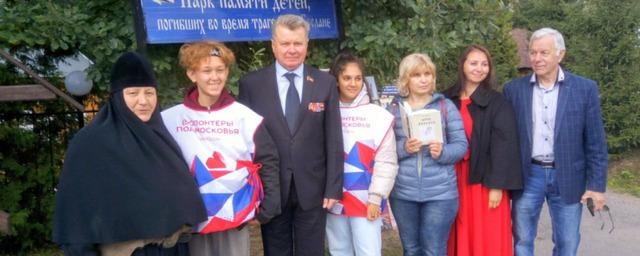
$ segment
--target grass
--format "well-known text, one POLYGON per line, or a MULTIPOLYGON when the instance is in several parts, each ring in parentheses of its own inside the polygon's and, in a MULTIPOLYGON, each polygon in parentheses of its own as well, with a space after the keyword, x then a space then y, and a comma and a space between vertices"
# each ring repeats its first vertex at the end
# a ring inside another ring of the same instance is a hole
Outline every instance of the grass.
MULTIPOLYGON (((63 252, 56 246, 52 244, 48 246, 47 247, 32 251, 31 251, 26 254, 21 254, 19 255, 39 256, 64 256, 63 252)), ((10 256, 8 255, 0 254, 0 256, 10 256)))
MULTIPOLYGON (((402 255, 402 248, 397 230, 384 230, 382 233, 382 255, 389 256, 398 256, 402 255)), ((261 237, 260 232, 260 228, 257 226, 250 226, 250 233, 251 244, 250 255, 253 256, 263 256, 263 249, 261 237)), ((326 249, 325 251, 325 255, 329 255, 326 249)))
POLYGON ((400 240, 399 235, 397 230, 385 230, 382 234, 383 246, 382 251, 382 255, 389 256, 398 256, 402 255, 402 246, 400 240))
POLYGON ((617 192, 632 194, 632 195, 640 197, 640 149, 636 149, 621 156, 610 163, 609 170, 608 184, 609 188, 617 192))

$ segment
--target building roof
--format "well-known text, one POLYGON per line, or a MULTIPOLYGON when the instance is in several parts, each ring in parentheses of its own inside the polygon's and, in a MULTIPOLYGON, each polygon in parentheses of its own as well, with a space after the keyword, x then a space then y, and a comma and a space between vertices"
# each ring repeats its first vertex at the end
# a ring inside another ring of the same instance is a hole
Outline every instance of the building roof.
POLYGON ((520 28, 516 28, 511 31, 512 38, 516 42, 517 46, 517 51, 519 59, 519 62, 517 66, 518 69, 530 69, 531 67, 528 57, 528 43, 529 31, 525 29, 520 28))

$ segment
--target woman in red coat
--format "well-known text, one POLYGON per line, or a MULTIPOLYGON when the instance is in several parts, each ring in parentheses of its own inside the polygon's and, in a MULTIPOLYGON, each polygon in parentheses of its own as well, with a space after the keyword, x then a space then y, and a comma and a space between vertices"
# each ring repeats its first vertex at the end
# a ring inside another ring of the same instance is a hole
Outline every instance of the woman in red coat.
POLYGON ((453 225, 448 246, 448 255, 493 255, 513 255, 510 208, 508 190, 521 189, 523 183, 519 158, 519 147, 514 112, 511 106, 495 88, 495 78, 490 52, 480 45, 470 45, 462 54, 459 64, 458 80, 454 86, 448 89, 445 93, 456 105, 460 111, 469 145, 469 150, 463 159, 456 164, 460 202, 459 212, 453 225))

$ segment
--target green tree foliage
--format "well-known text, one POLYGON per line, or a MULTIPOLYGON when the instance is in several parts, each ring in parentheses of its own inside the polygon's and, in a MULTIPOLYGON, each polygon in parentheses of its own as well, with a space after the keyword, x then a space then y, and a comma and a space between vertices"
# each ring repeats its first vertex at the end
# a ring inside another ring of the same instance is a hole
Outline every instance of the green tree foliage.
MULTIPOLYGON (((72 108, 60 100, 46 101, 0 103, 0 208, 11 213, 12 235, 0 237, 0 254, 25 254, 34 248, 40 248, 50 240, 54 190, 68 139, 78 128, 77 115, 72 108)), ((126 1, 36 1, 0 1, 0 48, 7 50, 20 60, 59 88, 63 88, 62 82, 54 68, 56 62, 62 58, 82 52, 96 63, 91 70, 91 76, 97 88, 93 91, 100 96, 104 95, 112 63, 122 51, 133 47, 133 28, 127 24, 131 21, 130 9, 126 1)), ((0 85, 27 84, 34 82, 6 61, 0 61, 0 85)))
POLYGON ((549 0, 539 1, 522 1, 515 17, 515 24, 533 30, 543 27, 553 27, 559 30, 565 37, 567 52, 563 64, 566 69, 594 80, 598 83, 601 95, 601 103, 610 153, 621 153, 640 146, 640 115, 637 111, 640 107, 640 50, 640 2, 633 0, 610 1, 602 0, 578 1, 567 1, 561 2, 549 0))
POLYGON ((511 27, 511 11, 502 1, 445 1, 427 0, 409 1, 368 0, 370 1, 344 1, 342 7, 345 36, 341 43, 341 47, 355 52, 364 58, 369 71, 384 83, 394 83, 398 75, 398 64, 404 56, 416 52, 427 53, 434 61, 438 69, 438 89, 443 89, 451 85, 455 79, 459 55, 468 44, 484 44, 492 53, 501 82, 515 75, 516 55, 516 47, 509 34, 511 27))
POLYGON ((57 1, 38 0, 34 1, 7 1, 0 12, 0 46, 9 48, 14 52, 29 49, 42 49, 46 51, 48 56, 72 55, 78 52, 82 52, 95 63, 91 71, 91 76, 97 87, 97 91, 104 91, 108 84, 108 80, 112 64, 121 52, 133 48, 134 42, 131 9, 127 1, 110 0, 96 1, 57 1))
MULTIPOLYGON (((375 75, 383 84, 394 82, 397 76, 397 65, 403 56, 413 52, 426 52, 433 58, 437 65, 440 89, 449 86, 454 78, 458 55, 466 45, 474 43, 487 45, 492 50, 501 82, 515 75, 515 45, 508 34, 511 28, 511 13, 502 1, 432 1, 402 1, 370 0, 366 1, 342 1, 342 13, 345 36, 342 40, 311 41, 307 63, 321 67, 328 67, 333 57, 340 50, 349 50, 363 57, 371 74, 375 75)), ((88 2, 75 0, 59 1, 35 0, 26 3, 21 1, 5 1, 0 20, 0 47, 11 47, 14 53, 20 48, 45 49, 48 56, 65 56, 81 52, 96 63, 89 71, 96 87, 93 93, 105 98, 108 87, 111 67, 120 53, 135 47, 132 13, 129 1, 105 0, 88 2)), ((148 54, 152 60, 160 82, 160 97, 164 107, 180 102, 184 86, 190 84, 184 76, 184 70, 178 66, 177 57, 179 45, 148 45, 148 54)), ((228 43, 237 56, 238 64, 232 71, 229 83, 231 91, 238 91, 236 82, 240 75, 256 68, 256 64, 271 64, 273 59, 269 42, 228 43)))
MULTIPOLYGON (((0 103, 0 209, 7 211, 11 214, 12 234, 8 236, 0 236, 0 255, 7 254, 23 254, 33 248, 40 248, 50 240, 51 226, 51 215, 53 208, 54 187, 60 170, 62 157, 70 132, 77 130, 76 113, 66 113, 68 107, 58 100, 53 102, 24 102, 20 103, 10 102, 0 103), (43 114, 48 111, 53 114, 43 114)), ((15 67, 0 64, 0 84, 26 84, 26 79, 19 77, 15 77, 15 67)), ((37 62, 37 58, 25 62, 30 63, 37 62)))
MULTIPOLYGON (((67 106, 61 101, 38 101, 34 102, 0 102, 0 208, 11 214, 12 234, 0 237, 0 255, 7 254, 24 254, 33 248, 40 248, 50 240, 51 226, 51 215, 53 208, 54 189, 61 166, 63 154, 70 134, 77 129, 77 113, 69 112, 67 106)), ((24 78, 13 66, 0 63, 0 85, 30 83, 29 79, 24 78)), ((17 54, 25 63, 44 75, 53 73, 46 68, 51 66, 43 56, 34 51, 29 54, 17 54)), ((50 78, 51 82, 58 84, 60 79, 50 78)))
POLYGON ((5 104, 0 104, 0 129, 0 196, 0 208, 11 213, 12 235, 0 237, 0 254, 23 254, 29 250, 41 248, 50 241, 51 223, 54 201, 54 189, 61 166, 64 150, 71 130, 75 130, 74 123, 75 115, 63 114, 53 115, 29 112, 18 113, 5 104))
MULTIPOLYGON (((133 12, 129 1, 115 0, 86 1, 72 0, 58 1, 40 0, 32 1, 0 1, 0 47, 7 48, 13 53, 17 55, 35 50, 43 50, 46 62, 51 63, 55 60, 81 53, 87 56, 94 63, 89 70, 89 76, 94 82, 93 94, 103 98, 107 98, 110 79, 111 69, 119 55, 126 51, 134 50, 136 45, 133 22, 133 12)), ((178 65, 176 57, 180 45, 149 45, 147 52, 154 66, 159 82, 160 91, 165 93, 160 94, 161 103, 168 103, 173 104, 181 98, 179 85, 186 83, 182 69, 178 65)))

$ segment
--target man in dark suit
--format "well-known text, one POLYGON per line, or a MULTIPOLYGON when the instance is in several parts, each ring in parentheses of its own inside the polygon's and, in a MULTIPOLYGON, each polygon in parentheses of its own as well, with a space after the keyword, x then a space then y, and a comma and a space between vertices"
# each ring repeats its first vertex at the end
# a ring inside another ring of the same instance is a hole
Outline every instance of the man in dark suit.
POLYGON ((282 214, 262 225, 262 233, 265 255, 323 255, 326 213, 342 196, 343 161, 341 123, 338 102, 338 94, 335 78, 324 72, 304 64, 308 43, 309 25, 302 17, 295 15, 282 15, 274 22, 272 36, 272 49, 276 59, 274 64, 246 75, 240 79, 239 100, 264 117, 267 129, 276 143, 280 157, 280 175, 282 214))
POLYGON ((556 29, 544 28, 532 33, 529 46, 529 57, 535 74, 529 76, 513 80, 506 85, 504 91, 505 97, 514 105, 520 138, 522 167, 525 185, 523 190, 514 192, 512 212, 515 250, 516 255, 533 255, 539 217, 545 198, 549 208, 553 227, 554 255, 576 255, 580 239, 579 227, 581 218, 582 205, 589 197, 594 200, 596 210, 603 209, 607 175, 607 148, 600 106, 598 89, 595 82, 563 70, 559 65, 565 53, 565 47, 562 35, 556 29))

